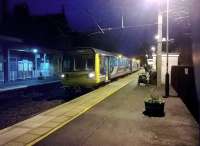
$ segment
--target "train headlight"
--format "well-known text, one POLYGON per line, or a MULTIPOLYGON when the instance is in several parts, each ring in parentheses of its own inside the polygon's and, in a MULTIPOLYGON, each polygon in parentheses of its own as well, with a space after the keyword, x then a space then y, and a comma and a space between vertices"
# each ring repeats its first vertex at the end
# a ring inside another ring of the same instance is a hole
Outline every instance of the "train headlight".
POLYGON ((65 74, 61 74, 61 78, 64 78, 65 76, 65 74))
POLYGON ((88 74, 89 79, 90 78, 93 78, 95 76, 94 72, 92 72, 88 74))

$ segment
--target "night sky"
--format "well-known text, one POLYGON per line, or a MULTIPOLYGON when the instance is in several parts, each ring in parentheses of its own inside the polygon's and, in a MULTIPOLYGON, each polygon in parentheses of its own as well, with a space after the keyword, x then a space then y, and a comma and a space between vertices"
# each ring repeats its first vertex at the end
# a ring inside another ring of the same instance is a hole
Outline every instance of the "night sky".
POLYGON ((121 20, 122 14, 124 17, 124 26, 141 26, 134 29, 124 30, 125 31, 120 30, 112 32, 108 32, 105 34, 100 34, 106 36, 110 35, 111 41, 116 42, 118 46, 118 50, 125 54, 139 54, 142 52, 137 48, 140 48, 143 42, 148 42, 152 45, 156 41, 153 41, 158 27, 154 24, 157 22, 157 13, 158 7, 156 3, 151 0, 8 0, 9 4, 9 10, 11 14, 15 5, 23 2, 27 3, 31 15, 43 15, 54 14, 62 12, 64 7, 66 17, 71 29, 78 32, 94 32, 99 30, 94 20, 103 28, 110 27, 121 27, 121 20), (150 24, 150 26, 143 27, 144 24, 150 24))

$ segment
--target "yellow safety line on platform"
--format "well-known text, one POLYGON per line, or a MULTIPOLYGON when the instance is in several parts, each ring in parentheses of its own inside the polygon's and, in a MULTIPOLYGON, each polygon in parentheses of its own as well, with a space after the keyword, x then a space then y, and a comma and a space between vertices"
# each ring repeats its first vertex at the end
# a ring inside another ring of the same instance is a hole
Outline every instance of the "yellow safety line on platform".
MULTIPOLYGON (((54 123, 59 124, 55 126, 53 126, 47 131, 37 135, 38 136, 32 139, 33 140, 28 140, 25 142, 20 142, 20 144, 24 145, 31 146, 35 144, 48 136, 57 130, 61 128, 90 109, 117 91, 122 88, 135 79, 136 79, 137 74, 135 73, 133 74, 128 76, 111 83, 105 86, 88 93, 68 102, 58 106, 52 109, 50 109, 38 115, 40 117, 44 118, 46 117, 51 119, 48 121, 47 119, 47 123, 42 124, 39 126, 34 128, 30 128, 30 131, 15 138, 7 142, 7 146, 8 145, 12 143, 19 143, 20 136, 21 137, 23 137, 29 134, 34 134, 34 130, 38 128, 48 126, 48 122, 52 123, 50 122, 59 121, 61 118, 61 122, 54 123), (62 117, 67 118, 63 120, 62 117)), ((28 122, 28 127, 32 124, 39 124, 37 123, 32 123, 29 119, 12 126, 10 127, 14 128, 12 127, 20 126, 23 128, 28 122)), ((34 116, 32 119, 36 120, 40 120, 36 115, 35 119, 34 116)))
MULTIPOLYGON (((52 129, 48 132, 38 138, 31 142, 26 145, 27 146, 31 146, 35 144, 45 138, 53 133, 67 124, 81 115, 96 105, 102 101, 106 98, 110 96, 119 90, 120 89, 122 88, 132 81, 134 80, 129 80, 131 79, 127 80, 125 84, 119 88, 118 89, 118 90, 115 90, 107 94, 107 96, 103 98, 98 99, 96 102, 91 104, 87 107, 81 112, 74 116, 70 119, 66 121, 58 126, 52 129)), ((120 80, 119 81, 119 82, 124 79, 132 77, 133 76, 129 76, 120 80)), ((112 82, 114 83, 118 82, 116 81, 117 82, 112 82)), ((96 91, 91 91, 93 92, 97 91, 95 90, 96 91)), ((134 75, 135 77, 135 74, 134 75)))
MULTIPOLYGON (((83 110, 82 112, 68 120, 58 126, 54 128, 50 131, 46 133, 40 137, 28 144, 25 146, 32 146, 38 142, 45 138, 53 133, 67 124, 81 115, 87 111, 95 105, 93 105, 83 110)), ((100 102, 101 102, 100 100, 97 104, 100 102)))

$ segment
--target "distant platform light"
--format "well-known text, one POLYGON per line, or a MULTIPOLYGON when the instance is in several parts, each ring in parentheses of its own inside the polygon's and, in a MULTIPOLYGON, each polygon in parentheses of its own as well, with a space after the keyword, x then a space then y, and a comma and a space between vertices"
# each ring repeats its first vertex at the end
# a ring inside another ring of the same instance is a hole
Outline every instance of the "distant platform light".
POLYGON ((154 53, 156 49, 153 45, 151 48, 152 53, 153 51, 154 53))
POLYGON ((122 55, 120 54, 119 53, 118 58, 122 58, 122 55))
POLYGON ((132 58, 132 61, 136 61, 136 58, 132 58))
POLYGON ((162 42, 166 42, 167 41, 166 38, 162 38, 162 42))
POLYGON ((38 53, 38 49, 33 49, 33 53, 38 53))
POLYGON ((136 61, 139 65, 141 61, 138 59, 136 59, 136 61))
POLYGON ((159 35, 156 35, 155 38, 157 40, 160 38, 159 35))

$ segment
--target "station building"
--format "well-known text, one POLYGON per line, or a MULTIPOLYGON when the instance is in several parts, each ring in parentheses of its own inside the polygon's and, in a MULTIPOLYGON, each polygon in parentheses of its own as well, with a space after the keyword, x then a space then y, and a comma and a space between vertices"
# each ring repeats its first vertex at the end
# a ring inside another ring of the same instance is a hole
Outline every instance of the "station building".
POLYGON ((25 44, 22 39, 12 37, 8 36, 4 36, 0 35, 0 84, 4 84, 4 83, 21 81, 35 79, 56 78, 57 78, 61 71, 62 57, 62 53, 58 51, 54 50, 44 49, 46 48, 42 47, 30 45, 25 44))
MULTIPOLYGON (((55 14, 50 14, 42 16, 35 15, 31 15, 28 5, 25 3, 19 3, 19 5, 16 5, 12 13, 8 11, 8 5, 6 0, 2 0, 0 3, 0 83, 1 87, 5 87, 4 84, 11 83, 17 83, 18 81, 37 80, 39 84, 41 82, 38 80, 52 78, 56 80, 62 69, 62 58, 63 52, 68 46, 68 41, 69 39, 67 33, 69 30, 68 24, 66 20, 64 10, 64 6, 62 12, 55 14)), ((26 82, 27 84, 30 82, 26 82)))

